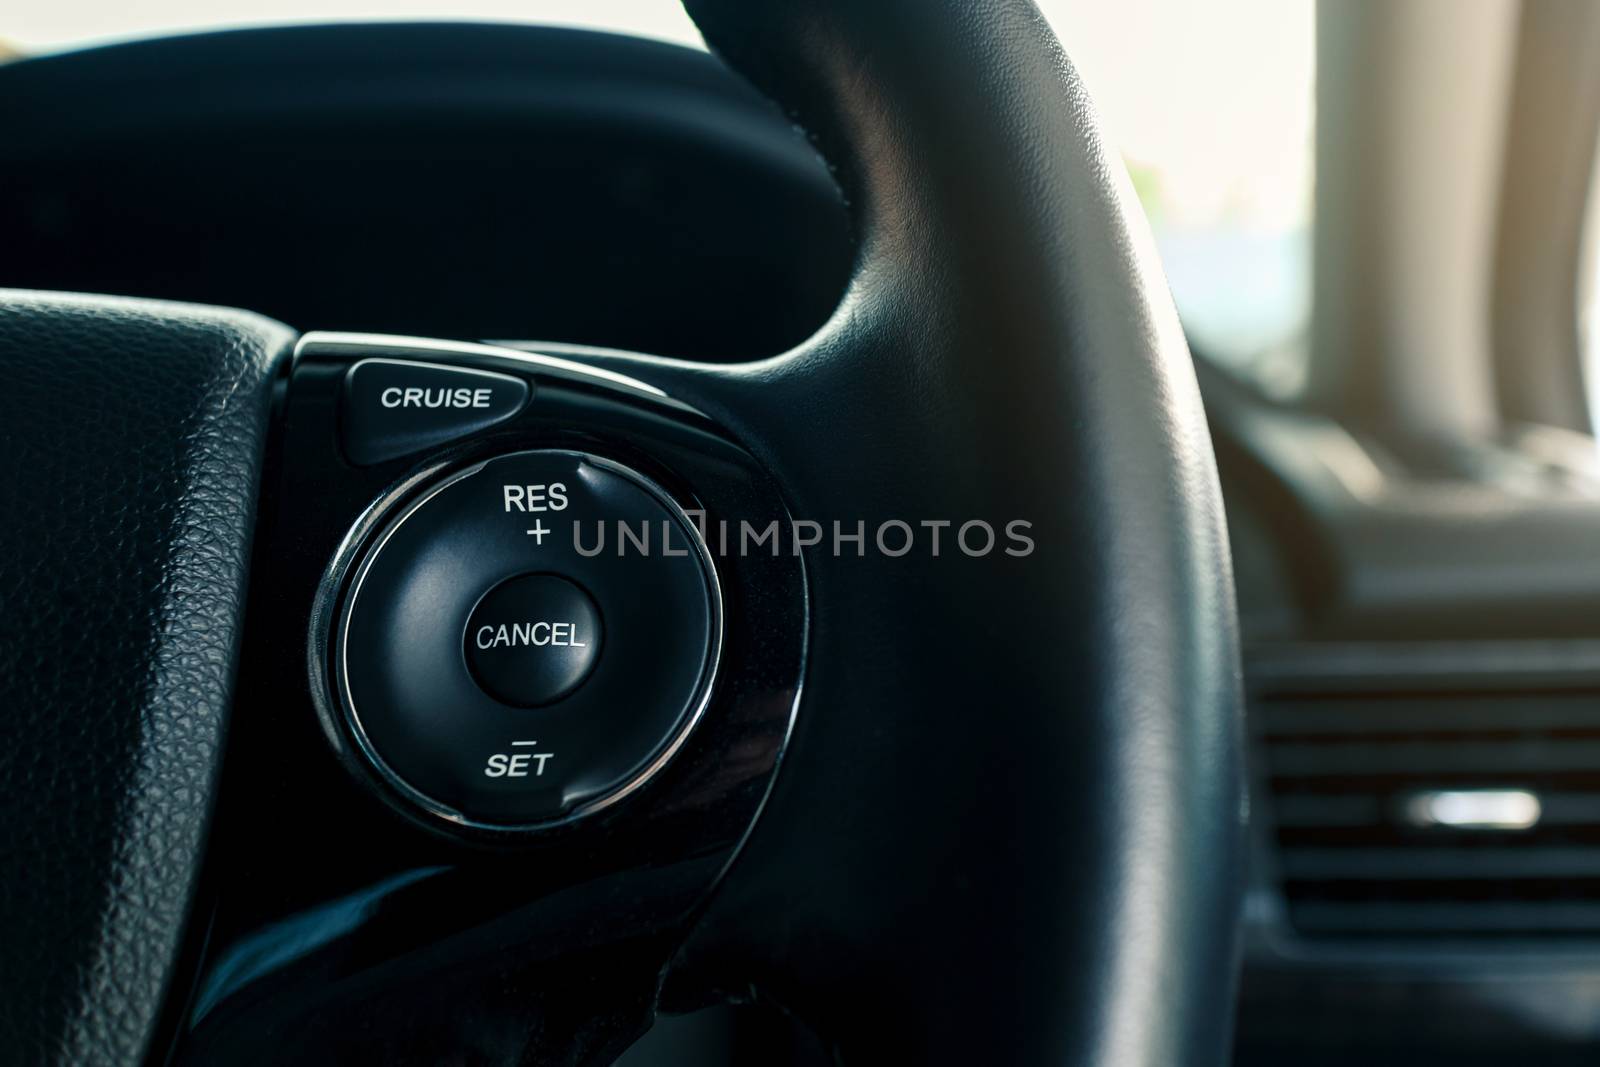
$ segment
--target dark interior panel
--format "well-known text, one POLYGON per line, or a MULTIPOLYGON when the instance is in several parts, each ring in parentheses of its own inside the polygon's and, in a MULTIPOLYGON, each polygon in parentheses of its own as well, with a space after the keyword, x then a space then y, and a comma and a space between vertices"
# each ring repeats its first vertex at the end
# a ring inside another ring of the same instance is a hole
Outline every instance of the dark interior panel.
POLYGON ((0 112, 7 115, 0 165, 0 285, 138 295, 252 307, 296 326, 465 338, 527 338, 579 342, 705 360, 749 358, 783 351, 814 331, 838 302, 854 252, 840 196, 821 160, 772 107, 707 54, 654 42, 532 27, 441 25, 303 28, 208 35, 127 45, 0 66, 0 112))

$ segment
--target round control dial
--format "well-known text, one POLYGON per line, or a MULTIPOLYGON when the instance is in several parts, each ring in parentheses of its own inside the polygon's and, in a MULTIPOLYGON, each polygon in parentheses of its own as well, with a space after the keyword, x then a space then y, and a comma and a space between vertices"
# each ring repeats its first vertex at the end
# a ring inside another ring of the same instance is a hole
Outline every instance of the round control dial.
POLYGON ((594 810, 638 786, 670 758, 708 701, 721 635, 721 607, 714 569, 698 529, 666 493, 634 472, 601 458, 572 451, 531 451, 496 458, 452 476, 396 511, 354 573, 332 637, 333 677, 348 724, 361 750, 396 789, 432 813, 468 825, 515 829, 557 822, 594 810))

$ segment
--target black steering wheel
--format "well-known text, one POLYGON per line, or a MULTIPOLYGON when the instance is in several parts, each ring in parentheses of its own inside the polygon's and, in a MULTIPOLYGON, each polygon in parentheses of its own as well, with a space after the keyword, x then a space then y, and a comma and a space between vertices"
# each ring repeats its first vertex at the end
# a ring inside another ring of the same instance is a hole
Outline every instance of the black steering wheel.
POLYGON ((1228 554, 1213 460, 1187 349, 1144 227, 1072 66, 1026 0, 693 1, 691 11, 711 46, 806 129, 839 176, 860 237, 853 281, 832 320, 794 352, 719 367, 559 345, 528 352, 368 337, 308 335, 245 312, 101 297, 9 292, 0 297, 0 487, 0 694, 8 736, 0 755, 0 1056, 20 1062, 609 1062, 664 1008, 763 998, 803 1021, 846 1063, 1214 1064, 1228 1052, 1243 851, 1237 651, 1228 554), (537 556, 558 500, 598 519, 631 516, 690 547, 670 556, 537 556))

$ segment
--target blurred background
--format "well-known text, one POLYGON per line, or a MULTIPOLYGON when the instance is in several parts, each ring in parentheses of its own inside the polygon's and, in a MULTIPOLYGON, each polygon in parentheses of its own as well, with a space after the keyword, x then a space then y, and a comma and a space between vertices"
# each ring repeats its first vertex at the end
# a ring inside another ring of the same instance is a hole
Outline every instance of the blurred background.
MULTIPOLYGON (((1318 15, 1315 0, 1228 0, 1208 5, 1172 0, 1126 0, 1113 4, 1073 0, 1043 0, 1040 6, 1088 83, 1158 237, 1172 288, 1197 351, 1275 397, 1292 397, 1307 384, 1313 285, 1313 209, 1317 181, 1318 15)), ((326 0, 55 0, 49 3, 23 1, 0 14, 0 53, 35 54, 170 33, 311 22, 451 20, 515 21, 617 31, 701 48, 704 42, 680 7, 669 0, 326 0)), ((1324 108, 1361 90, 1365 50, 1351 46, 1362 34, 1389 39, 1438 84, 1434 92, 1414 94, 1411 136, 1426 137, 1428 126, 1482 166, 1502 141, 1521 4, 1516 0, 1415 0, 1389 5, 1352 0, 1327 5, 1322 59, 1332 49, 1355 61, 1333 69, 1321 90, 1324 108), (1468 107, 1484 114, 1494 136, 1453 133, 1455 122, 1468 107)), ((1493 181, 1468 178, 1465 195, 1444 187, 1442 197, 1493 196, 1493 181)), ((1593 304, 1591 281, 1578 299, 1577 313, 1585 321, 1593 304)))
MULTIPOLYGON (((1174 0, 1045 0, 1041 7, 1090 86, 1158 235, 1170 280, 1192 334, 1214 357, 1258 375, 1274 389, 1293 389, 1302 379, 1309 307, 1315 9, 1312 0, 1229 0, 1219 5, 1174 0)), ((693 24, 674 0, 134 0, 21 0, 0 17, 0 38, 19 51, 32 53, 165 33, 292 22, 359 20, 506 20, 607 29, 703 48, 693 24)))

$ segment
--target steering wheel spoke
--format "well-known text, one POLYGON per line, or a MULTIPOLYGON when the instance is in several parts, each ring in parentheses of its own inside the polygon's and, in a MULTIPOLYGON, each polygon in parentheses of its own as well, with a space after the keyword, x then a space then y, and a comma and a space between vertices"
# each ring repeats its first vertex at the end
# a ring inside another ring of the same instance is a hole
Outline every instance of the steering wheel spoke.
POLYGON ((0 876, 0 1028, 11 1056, 26 1062, 137 1063, 147 1053, 166 994, 178 982, 187 924, 193 912, 237 664, 249 556, 272 385, 289 352, 293 334, 281 325, 247 313, 147 301, 0 291, 0 359, 8 383, 0 393, 0 425, 8 453, 0 473, 6 520, 0 524, 0 707, 6 708, 6 743, 0 751, 0 842, 8 862, 0 876))

